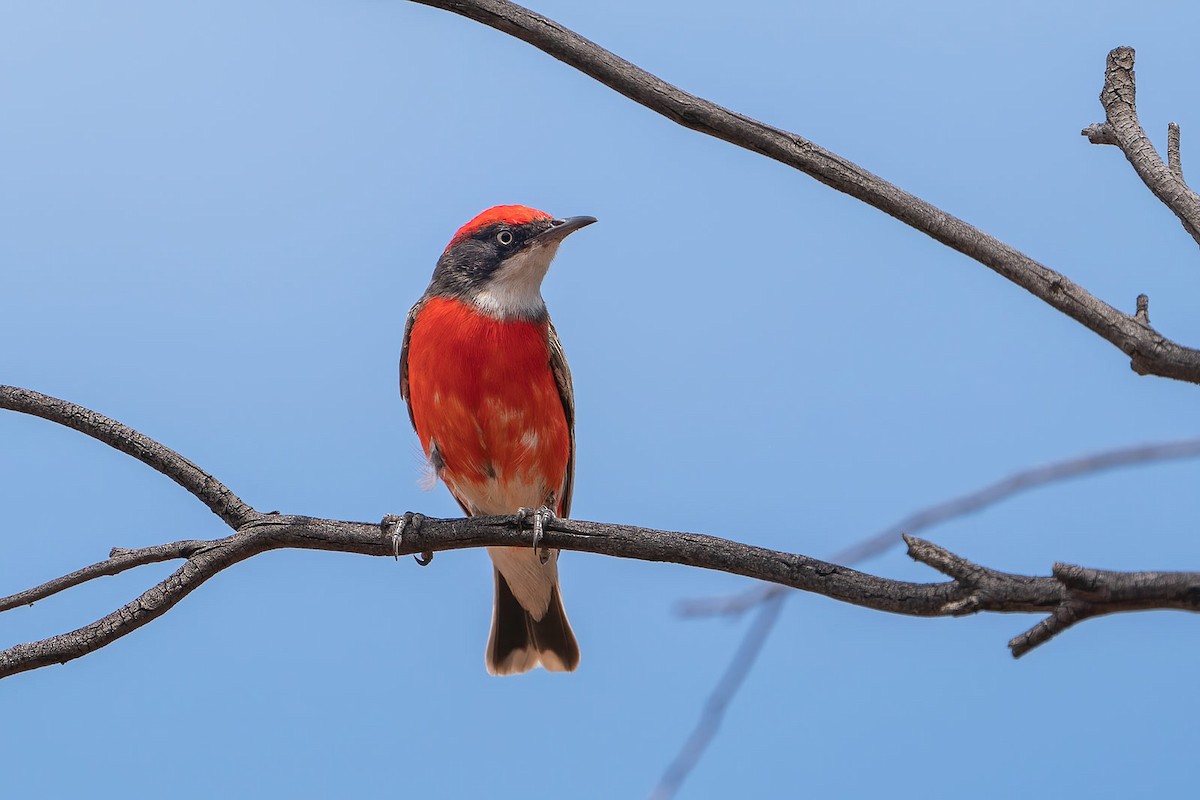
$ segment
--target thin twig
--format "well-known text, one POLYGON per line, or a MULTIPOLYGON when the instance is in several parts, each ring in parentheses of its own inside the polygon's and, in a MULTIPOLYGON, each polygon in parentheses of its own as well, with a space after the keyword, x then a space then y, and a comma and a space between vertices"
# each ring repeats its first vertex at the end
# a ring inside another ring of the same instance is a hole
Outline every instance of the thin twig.
POLYGON ((190 557, 212 543, 201 540, 187 540, 138 549, 128 550, 115 548, 108 559, 47 582, 41 585, 0 599, 0 612, 21 606, 25 606, 99 577, 115 575, 142 565, 190 557))
POLYGON ((189 594, 218 572, 267 548, 255 547, 258 543, 240 533, 228 538, 237 541, 225 546, 215 546, 216 542, 190 556, 175 572, 126 605, 82 628, 45 639, 16 645, 0 652, 0 678, 57 663, 65 663, 106 646, 163 615, 189 594))
POLYGON ((654 800, 666 800, 675 796, 684 781, 707 748, 718 729, 729 704, 737 694, 751 670, 776 623, 783 606, 784 596, 780 592, 761 604, 756 617, 748 629, 735 653, 734 657, 706 702, 696 725, 675 758, 667 768, 650 796, 654 800))
POLYGON ((1135 312, 1135 317, 1140 321, 1148 325, 1150 324, 1149 315, 1149 297, 1145 294, 1139 294, 1136 299, 1135 312))
POLYGON ((856 564, 880 554, 899 543, 901 533, 915 534, 950 520, 976 513, 1020 493, 1063 481, 1117 469, 1159 462, 1200 457, 1200 437, 1176 441, 1146 444, 1095 453, 1021 471, 980 489, 921 510, 898 521, 875 535, 839 551, 833 558, 837 563, 856 564))
POLYGON ((973 258, 1104 338, 1130 357, 1134 371, 1200 384, 1200 351, 1172 342, 1148 326, 1108 305, 1065 277, 1001 241, 797 134, 783 131, 690 94, 619 57, 548 18, 504 0, 412 0, 424 5, 445 9, 518 38, 591 77, 640 104, 681 125, 760 154, 798 170, 835 189, 863 201, 953 249, 973 258))

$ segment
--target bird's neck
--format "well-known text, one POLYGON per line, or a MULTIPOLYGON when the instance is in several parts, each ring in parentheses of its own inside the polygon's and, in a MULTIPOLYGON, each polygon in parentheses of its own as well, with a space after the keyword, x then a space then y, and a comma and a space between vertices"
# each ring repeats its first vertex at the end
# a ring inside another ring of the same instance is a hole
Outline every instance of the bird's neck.
POLYGON ((549 314, 539 289, 529 292, 520 287, 512 287, 501 283, 494 282, 473 292, 466 299, 477 309, 488 316, 500 321, 512 321, 517 320, 538 321, 545 320, 549 314))
POLYGON ((540 320, 545 319, 547 314, 545 303, 541 294, 541 285, 558 248, 557 242, 546 246, 531 247, 508 258, 488 278, 483 284, 473 289, 469 294, 469 298, 478 308, 499 319, 517 319, 540 320))

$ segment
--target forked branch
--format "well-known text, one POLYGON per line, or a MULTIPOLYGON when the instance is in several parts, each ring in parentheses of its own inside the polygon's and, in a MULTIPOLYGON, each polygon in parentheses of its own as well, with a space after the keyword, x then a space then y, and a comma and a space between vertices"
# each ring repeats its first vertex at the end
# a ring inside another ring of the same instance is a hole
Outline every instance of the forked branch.
POLYGON ((1168 127, 1168 158, 1165 164, 1141 125, 1136 108, 1136 85, 1134 69, 1135 51, 1130 47, 1118 47, 1110 52, 1107 58, 1104 83, 1100 95, 1100 101, 1106 116, 1106 122, 1090 125, 1081 132, 1091 143, 1116 146, 1123 152, 1139 177, 1151 192, 1178 217, 1187 232, 1200 244, 1200 197, 1184 182, 1181 161, 1178 124, 1170 123, 1168 127))
MULTIPOLYGON (((129 453, 176 481, 211 507, 243 510, 225 521, 236 530, 231 536, 212 540, 190 540, 136 550, 115 549, 107 560, 0 600, 0 611, 31 603, 85 582, 150 563, 176 559, 185 561, 175 572, 131 602, 81 629, 0 651, 0 677, 77 658, 106 645, 157 618, 218 572, 260 553, 282 548, 311 549, 385 556, 488 546, 533 546, 533 534, 514 516, 441 520, 418 517, 399 532, 386 525, 255 512, 228 489, 174 452, 132 429, 80 406, 24 389, 0 385, 0 406, 58 421, 93 435, 100 431, 116 449, 129 453)), ((1053 616, 1009 644, 1018 656, 1077 621, 1102 614, 1158 608, 1200 610, 1200 573, 1104 573, 1059 567, 1053 576, 1022 576, 982 567, 920 539, 908 539, 911 555, 949 575, 952 581, 926 584, 892 580, 806 556, 760 548, 712 536, 566 519, 550 522, 541 544, 547 547, 650 561, 669 562, 738 574, 881 611, 918 616, 955 616, 983 611, 1045 613, 1053 616)))

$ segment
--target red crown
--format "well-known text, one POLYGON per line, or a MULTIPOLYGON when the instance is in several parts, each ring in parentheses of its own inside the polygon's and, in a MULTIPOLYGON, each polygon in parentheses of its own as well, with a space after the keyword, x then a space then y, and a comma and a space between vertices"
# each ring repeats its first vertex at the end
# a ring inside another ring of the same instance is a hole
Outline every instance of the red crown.
POLYGON ((519 205, 498 205, 490 208, 482 212, 464 225, 456 232, 446 249, 450 249, 482 228, 498 223, 503 223, 513 226, 521 226, 537 220, 551 219, 550 215, 535 209, 519 205))

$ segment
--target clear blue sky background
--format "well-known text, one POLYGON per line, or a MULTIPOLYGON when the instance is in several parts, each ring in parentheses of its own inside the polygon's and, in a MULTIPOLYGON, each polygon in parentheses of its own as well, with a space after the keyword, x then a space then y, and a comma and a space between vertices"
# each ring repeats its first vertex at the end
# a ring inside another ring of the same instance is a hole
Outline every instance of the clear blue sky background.
MULTIPOLYGON (((1197 434, 1197 387, 1134 375, 1119 351, 977 264, 792 170, 670 124, 524 44, 450 14, 398 1, 7 3, 0 10, 0 379, 82 403, 131 425, 195 460, 258 508, 365 521, 407 510, 456 515, 447 492, 418 489, 420 457, 395 387, 403 319, 453 230, 485 206, 511 201, 602 220, 568 241, 544 288, 576 373, 579 455, 574 512, 581 518, 707 532, 807 554, 826 555, 911 511, 1024 468, 1086 451, 1197 434)), ((267 554, 223 573, 162 619, 88 658, 0 681, 0 767, 4 796, 390 796, 637 797, 648 792, 690 728, 746 623, 677 619, 678 599, 741 591, 740 578, 571 553, 562 558, 566 603, 584 650, 579 673, 494 680, 482 669, 492 584, 483 552, 444 553, 432 566, 310 551, 267 554)), ((1141 116, 1161 149, 1168 120, 1183 124, 1185 169, 1200 176, 1199 17, 1188 3, 831 3, 542 0, 536 9, 689 90, 806 136, 995 234, 1127 310, 1147 291, 1155 324, 1182 343, 1200 343, 1197 247, 1138 181, 1117 149, 1089 146, 1078 130, 1096 120, 1105 53, 1120 44, 1136 46, 1141 116)), ((1161 612, 1090 622, 1016 663, 1004 643, 1035 620, 1017 615, 934 621, 894 617, 807 596, 793 598, 730 718, 682 796, 1154 796, 1194 785, 1200 628, 1194 617, 1161 612)), ((169 480, 81 435, 37 419, 0 414, 0 594, 18 590, 104 557, 109 548, 224 534, 222 523, 169 480)), ((1198 568, 1193 462, 1099 476, 1036 492, 928 535, 969 557, 1006 570, 1045 573, 1055 559, 1123 569, 1198 568)), ((124 603, 174 568, 164 565, 110 578, 0 617, 2 646, 74 628, 124 603)), ((866 567, 895 578, 937 579, 897 550, 866 567)))

